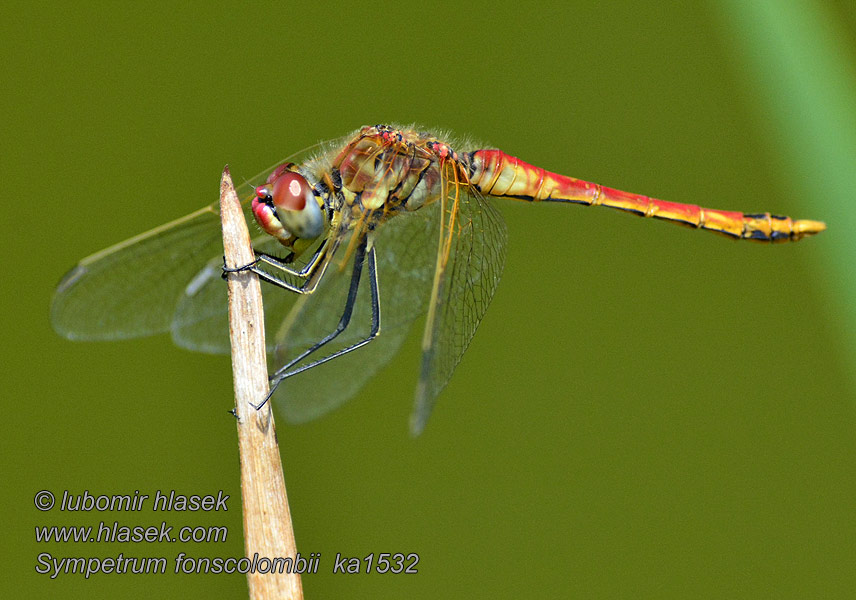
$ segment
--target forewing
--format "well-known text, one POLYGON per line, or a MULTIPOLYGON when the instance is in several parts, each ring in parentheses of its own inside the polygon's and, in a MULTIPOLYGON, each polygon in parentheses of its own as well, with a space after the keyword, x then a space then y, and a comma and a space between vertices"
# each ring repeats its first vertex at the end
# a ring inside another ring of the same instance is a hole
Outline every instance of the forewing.
POLYGON ((442 229, 439 246, 437 266, 432 293, 434 304, 428 314, 422 344, 423 355, 413 412, 411 416, 411 430, 414 435, 421 433, 433 408, 437 396, 446 385, 470 342, 496 290, 504 264, 507 235, 505 224, 500 214, 478 191, 464 184, 456 185, 451 181, 443 208, 442 229))
MULTIPOLYGON (((71 340, 109 340, 139 337, 172 331, 175 342, 189 349, 212 352, 229 352, 228 327, 220 328, 226 321, 226 287, 219 278, 222 261, 222 246, 218 204, 216 202, 189 215, 158 227, 85 258, 63 277, 56 290, 51 306, 51 320, 55 331, 71 340)), ((248 223, 254 222, 250 207, 254 187, 264 181, 276 164, 237 188, 248 223)), ((345 138, 312 145, 278 162, 300 161, 315 152, 320 158, 333 151, 345 138)), ((278 298, 269 302, 272 309, 288 310, 278 298)), ((272 252, 277 244, 268 239, 265 249, 272 252)))
POLYGON ((179 296, 194 276, 212 257, 222 253, 218 209, 212 205, 106 249, 83 260, 63 278, 55 293, 51 311, 52 323, 57 332, 71 339, 88 340, 104 340, 137 337, 168 331, 179 296))
MULTIPOLYGON (((276 401, 287 420, 294 423, 312 420, 336 408, 356 394, 375 373, 397 353, 414 320, 424 313, 431 286, 435 257, 434 251, 439 223, 436 207, 428 206, 416 212, 396 215, 378 227, 373 234, 377 259, 381 322, 380 336, 361 348, 284 380, 276 391, 276 401)), ((277 334, 278 346, 274 368, 278 368, 333 331, 342 316, 353 266, 353 258, 343 266, 335 258, 315 292, 299 298, 277 334)), ((308 361, 321 358, 361 340, 369 334, 371 322, 371 301, 368 269, 365 265, 350 325, 334 342, 318 350, 308 361)), ((340 245, 339 254, 343 255, 349 240, 345 238, 340 245)))

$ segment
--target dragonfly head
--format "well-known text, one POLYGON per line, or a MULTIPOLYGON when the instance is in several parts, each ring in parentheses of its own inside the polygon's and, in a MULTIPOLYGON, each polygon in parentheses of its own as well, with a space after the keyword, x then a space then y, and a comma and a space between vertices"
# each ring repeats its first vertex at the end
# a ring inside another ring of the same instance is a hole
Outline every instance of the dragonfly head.
POLYGON ((324 227, 324 217, 312 187, 291 163, 278 167, 271 175, 266 183, 256 188, 256 195, 252 202, 252 210, 257 222, 263 230, 287 246, 291 246, 296 239, 314 239, 321 235, 324 227))

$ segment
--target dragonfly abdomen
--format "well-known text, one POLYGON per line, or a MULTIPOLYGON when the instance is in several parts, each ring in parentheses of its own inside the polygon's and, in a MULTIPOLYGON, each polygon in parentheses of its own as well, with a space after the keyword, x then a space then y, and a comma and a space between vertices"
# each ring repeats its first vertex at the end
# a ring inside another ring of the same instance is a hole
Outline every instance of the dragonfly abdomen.
POLYGON ((769 242, 795 241, 824 230, 825 224, 817 221, 793 219, 768 213, 745 213, 704 208, 694 205, 670 202, 618 190, 551 172, 524 162, 499 150, 479 150, 469 154, 470 183, 486 195, 527 201, 564 202, 595 206, 601 205, 645 217, 651 217, 695 228, 705 229, 733 238, 769 242))

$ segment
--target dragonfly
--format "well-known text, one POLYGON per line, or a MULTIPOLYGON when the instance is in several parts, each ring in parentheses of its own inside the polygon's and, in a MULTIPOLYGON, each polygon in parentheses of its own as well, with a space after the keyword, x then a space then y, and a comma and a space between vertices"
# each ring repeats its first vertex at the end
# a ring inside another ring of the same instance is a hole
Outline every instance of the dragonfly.
POLYGON ((497 199, 602 206, 717 233, 726 237, 772 243, 795 241, 824 231, 825 223, 772 214, 716 210, 629 193, 545 170, 496 149, 471 149, 415 128, 374 124, 291 157, 238 189, 245 215, 254 219, 260 230, 253 240, 255 262, 227 270, 223 264, 218 202, 82 259, 59 283, 51 307, 52 324, 58 333, 73 340, 114 340, 169 332, 177 346, 207 353, 229 353, 229 344, 224 271, 250 270, 264 281, 265 330, 272 333, 266 347, 271 362, 270 392, 258 405, 273 397, 289 422, 305 422, 327 413, 357 394, 378 370, 393 359, 416 321, 422 319, 421 356, 410 427, 414 435, 422 432, 438 397, 462 358, 496 290, 504 264, 507 235, 505 223, 493 202, 497 199))

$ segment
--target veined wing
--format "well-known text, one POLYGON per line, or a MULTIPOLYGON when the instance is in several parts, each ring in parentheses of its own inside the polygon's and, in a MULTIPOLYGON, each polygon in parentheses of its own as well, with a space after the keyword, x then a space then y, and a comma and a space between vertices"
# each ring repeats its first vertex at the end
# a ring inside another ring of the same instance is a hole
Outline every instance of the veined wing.
MULTIPOLYGON (((67 338, 77 340, 112 340, 139 337, 171 331, 176 344, 192 350, 221 353, 229 352, 228 327, 218 329, 226 320, 226 289, 219 278, 223 254, 220 228, 219 203, 215 202, 193 213, 117 244, 81 260, 59 283, 52 302, 51 319, 54 329, 67 338)), ((254 222, 250 206, 254 189, 272 171, 271 167, 237 188, 237 192, 242 201, 245 219, 254 222)), ((310 146, 279 162, 298 160, 321 147, 323 152, 333 148, 339 139, 310 146)), ((277 253, 278 245, 265 235, 257 249, 277 253)), ((274 308, 285 299, 271 299, 270 304, 274 308)))
MULTIPOLYGON (((223 261, 222 254, 222 241, 217 247, 220 254, 212 257, 193 277, 189 284, 180 291, 175 301, 170 330, 173 340, 178 346, 196 351, 219 354, 228 354, 231 348, 227 304, 227 288, 221 278, 223 261)), ((273 333, 277 330, 283 318, 294 305, 300 295, 262 283, 266 339, 266 352, 272 353, 276 346, 273 333)), ((273 237, 263 234, 253 241, 253 250, 274 255, 282 255, 282 247, 273 237)), ((299 286, 301 281, 278 271, 277 276, 299 286)), ((301 260, 295 261, 294 266, 299 269, 310 252, 301 260)))
MULTIPOLYGON (((413 212, 395 215, 374 231, 380 301, 381 325, 379 336, 362 348, 285 379, 275 393, 276 404, 289 422, 297 423, 312 420, 336 408, 356 394, 374 374, 395 355, 410 330, 412 322, 424 313, 430 291, 435 259, 432 250, 439 226, 438 203, 413 212)), ((344 238, 333 261, 314 294, 300 296, 277 332, 276 368, 286 363, 335 329, 344 309, 353 266, 353 255, 344 266, 339 262, 346 253, 349 240, 344 238)), ((321 358, 365 338, 369 334, 371 323, 371 306, 368 268, 364 268, 350 324, 335 340, 309 357, 308 361, 321 358)))
POLYGON ((51 320, 57 332, 71 339, 86 340, 103 340, 131 338, 169 331, 174 309, 180 294, 209 259, 216 255, 220 242, 218 208, 211 205, 85 258, 65 276, 58 286, 52 303, 51 320))
MULTIPOLYGON (((179 301, 186 292, 197 292, 210 277, 221 284, 222 246, 218 203, 213 203, 186 216, 143 233, 85 258, 62 279, 56 290, 51 307, 51 320, 56 331, 70 340, 111 340, 146 336, 171 330, 179 301)), ((249 203, 252 197, 252 184, 244 184, 240 189, 246 218, 252 218, 249 203)), ((216 301, 220 310, 225 312, 225 286, 221 285, 222 293, 216 301)), ((228 349, 228 329, 225 334, 228 349)))
POLYGON ((432 300, 422 341, 422 362, 410 426, 413 434, 418 435, 424 428, 438 395, 446 385, 470 342, 495 292, 504 265, 507 235, 506 227, 501 215, 477 190, 466 184, 447 181, 448 193, 444 195, 442 210, 442 226, 437 255, 437 265, 432 292, 432 300))

